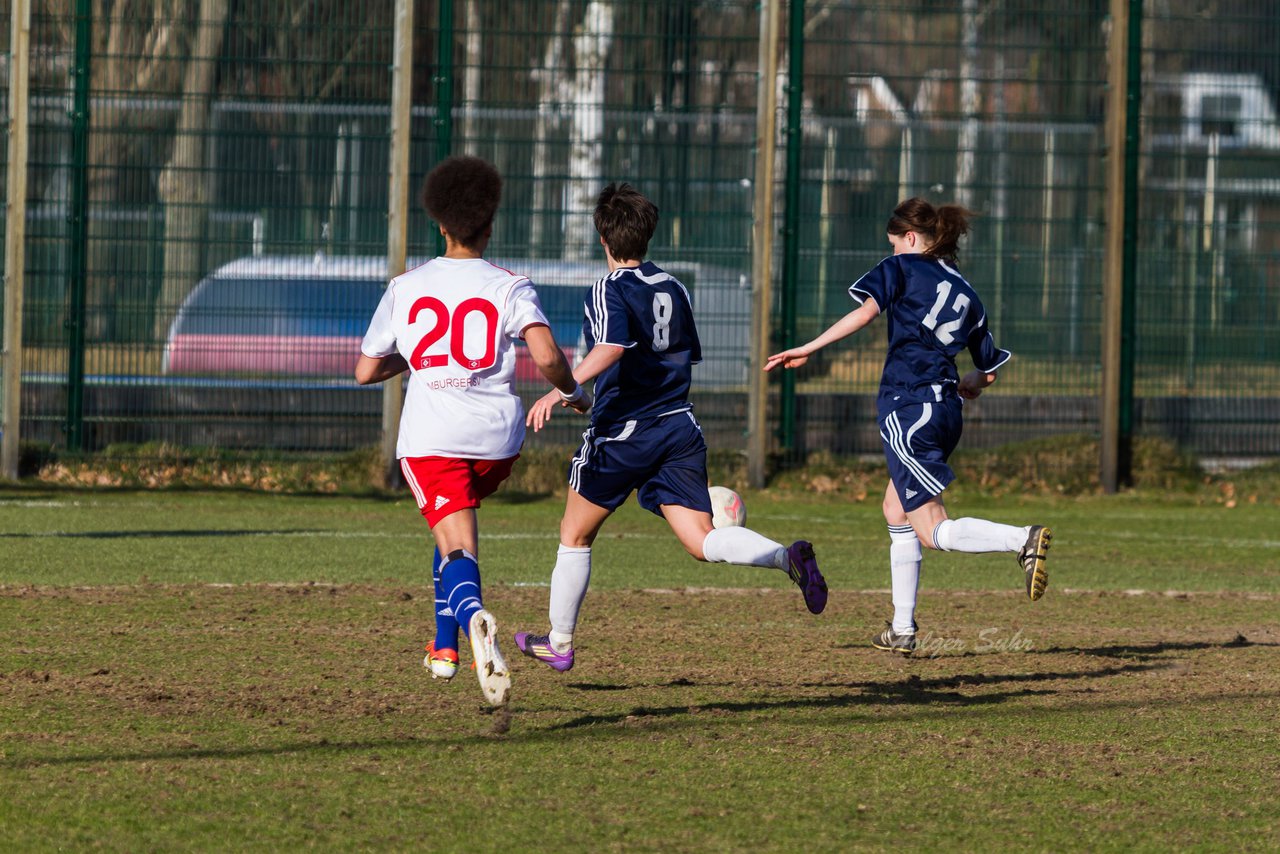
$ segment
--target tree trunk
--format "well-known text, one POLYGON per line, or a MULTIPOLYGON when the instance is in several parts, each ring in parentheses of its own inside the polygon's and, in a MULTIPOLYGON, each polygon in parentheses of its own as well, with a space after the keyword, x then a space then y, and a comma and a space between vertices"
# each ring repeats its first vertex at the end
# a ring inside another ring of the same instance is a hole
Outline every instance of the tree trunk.
POLYGON ((563 64, 562 35, 568 16, 569 0, 561 0, 557 5, 554 21, 541 68, 532 73, 539 86, 539 97, 534 135, 532 165, 533 200, 531 213, 530 248, 535 255, 541 256, 545 239, 546 212, 549 202, 549 138, 552 128, 558 124, 559 92, 562 84, 563 64))
POLYGON ((592 0, 587 8, 581 29, 575 40, 576 72, 570 86, 570 101, 573 105, 567 182, 565 192, 563 258, 593 257, 599 239, 594 230, 592 216, 602 174, 606 62, 613 34, 613 5, 607 0, 592 0))
POLYGON ((467 0, 464 9, 466 31, 464 45, 463 94, 462 126, 461 131, 463 154, 470 156, 479 156, 478 121, 475 114, 481 97, 481 86, 483 55, 483 24, 477 0, 467 0))
POLYGON ((165 243, 162 285, 156 308, 153 331, 156 341, 166 341, 170 324, 183 300, 204 274, 204 247, 208 218, 208 185, 204 171, 207 133, 209 129, 210 104, 216 83, 217 69, 229 7, 229 0, 200 0, 196 33, 182 88, 182 104, 171 155, 160 177, 158 189, 165 211, 165 243))
POLYGON ((979 108, 979 86, 977 78, 978 0, 963 0, 961 28, 962 39, 959 74, 960 108, 963 118, 957 141, 957 160, 954 197, 957 203, 970 208, 974 203, 972 188, 976 166, 976 158, 979 136, 978 112, 979 108))
MULTIPOLYGON (((121 278, 128 266, 121 260, 122 222, 116 217, 123 203, 147 194, 132 182, 146 180, 143 171, 123 168, 146 138, 144 128, 162 126, 164 119, 132 99, 136 96, 167 95, 176 90, 187 24, 180 12, 181 0, 153 0, 128 6, 97 0, 92 5, 91 94, 100 101, 91 108, 87 160, 87 188, 91 214, 87 224, 85 337, 91 341, 113 341, 126 332, 127 316, 120 313, 127 289, 121 278)), ((59 18, 69 26, 74 19, 72 3, 59 4, 59 18)), ((69 28, 62 34, 69 46, 75 43, 69 28)))

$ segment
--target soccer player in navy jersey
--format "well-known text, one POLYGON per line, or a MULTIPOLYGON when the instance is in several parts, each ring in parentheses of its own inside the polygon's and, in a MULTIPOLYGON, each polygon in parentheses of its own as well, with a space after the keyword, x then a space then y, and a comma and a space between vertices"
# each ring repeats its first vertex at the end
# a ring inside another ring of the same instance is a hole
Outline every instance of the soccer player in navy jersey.
POLYGON ((877 400, 878 420, 890 476, 882 507, 891 538, 890 554, 894 619, 871 641, 875 647, 908 655, 916 649, 915 606, 924 545, 934 549, 974 553, 1016 552, 1030 600, 1042 597, 1048 581, 1044 560, 1052 537, 1050 529, 1040 525, 1020 527, 973 518, 949 519, 941 494, 955 476, 947 461, 962 435, 962 401, 975 399, 997 379, 997 371, 1012 354, 995 346, 979 296, 956 268, 957 241, 968 232, 970 212, 957 205, 935 206, 914 197, 899 204, 888 221, 887 232, 893 252, 848 289, 858 307, 808 343, 768 357, 764 370, 801 367, 815 351, 859 331, 882 313, 886 315, 889 344, 877 400), (954 361, 961 350, 968 350, 976 368, 960 377, 954 361))
MULTIPOLYGON (((693 365, 702 359, 689 293, 677 279, 644 258, 658 221, 658 208, 631 185, 609 184, 599 195, 593 216, 610 272, 590 289, 585 304, 584 334, 590 351, 572 373, 581 385, 595 379, 595 403, 581 447, 570 466, 568 495, 560 533, 561 541, 551 581, 548 635, 515 634, 515 642, 524 654, 563 672, 574 665, 573 636, 590 577, 592 545, 606 519, 636 490, 642 507, 664 518, 688 553, 697 560, 776 568, 787 573, 800 588, 808 610, 817 615, 826 607, 827 587, 809 542, 797 541, 787 548, 745 527, 713 528, 707 474, 705 442, 688 398, 693 365)), ((555 389, 531 406, 527 423, 539 431, 563 398, 555 389)))

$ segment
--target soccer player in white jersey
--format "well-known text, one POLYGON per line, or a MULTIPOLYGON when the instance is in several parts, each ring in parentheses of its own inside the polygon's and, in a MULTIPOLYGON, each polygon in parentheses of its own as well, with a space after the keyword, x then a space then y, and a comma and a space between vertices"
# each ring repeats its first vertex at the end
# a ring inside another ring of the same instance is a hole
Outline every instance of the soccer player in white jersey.
POLYGON ((968 232, 970 212, 957 205, 933 206, 923 199, 913 198, 897 205, 886 228, 893 253, 848 289, 858 307, 808 343, 768 357, 764 370, 801 367, 815 351, 859 331, 882 313, 886 315, 889 346, 877 400, 879 426, 890 475, 882 507, 891 538, 890 555, 894 619, 871 642, 878 648, 908 655, 916 649, 915 606, 924 545, 934 549, 974 553, 1016 552, 1030 600, 1041 598, 1048 582, 1045 561, 1052 534, 1045 525, 1013 526, 975 518, 949 519, 941 494, 955 476, 947 461, 962 435, 962 401, 975 399, 997 379, 997 371, 1012 355, 994 345, 980 297, 955 267, 959 239, 968 232), (960 377, 954 358, 967 348, 976 368, 960 377))
POLYGON ((392 279, 378 305, 363 342, 354 377, 362 384, 377 383, 411 371, 400 424, 397 453, 404 476, 437 544, 432 567, 436 596, 437 633, 423 661, 435 677, 450 678, 458 671, 457 633, 460 626, 469 638, 482 691, 492 706, 506 704, 510 686, 509 669, 497 646, 497 623, 482 602, 476 508, 508 477, 525 438, 523 403, 513 390, 516 365, 515 340, 524 339, 534 362, 567 405, 582 413, 590 410, 591 396, 575 381, 529 279, 493 265, 482 257, 491 237, 503 179, 489 162, 473 157, 449 157, 437 165, 426 178, 421 200, 447 242, 445 254, 392 279))
MULTIPOLYGON (((692 366, 702 359, 690 298, 683 284, 644 257, 658 221, 658 208, 634 187, 624 183, 608 185, 599 195, 593 217, 610 273, 593 285, 585 304, 584 335, 590 350, 573 372, 579 382, 595 381, 596 403, 581 448, 571 464, 568 495, 560 532, 560 545, 551 578, 549 634, 516 633, 515 642, 523 653, 562 673, 574 666, 573 636, 590 577, 592 545, 605 521, 635 490, 640 506, 664 518, 688 553, 697 560, 756 566, 784 571, 799 588, 809 612, 819 615, 826 606, 828 591, 810 543, 800 540, 786 547, 742 526, 713 529, 706 463, 707 448, 688 398, 692 366)), ((527 420, 537 431, 562 401, 554 390, 532 405, 527 420)))

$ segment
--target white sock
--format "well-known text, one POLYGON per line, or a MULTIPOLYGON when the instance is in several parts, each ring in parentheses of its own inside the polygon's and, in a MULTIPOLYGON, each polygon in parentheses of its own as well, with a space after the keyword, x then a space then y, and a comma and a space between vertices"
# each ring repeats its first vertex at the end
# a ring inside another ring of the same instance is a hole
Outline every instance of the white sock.
POLYGON ((703 544, 703 555, 708 562, 721 562, 742 565, 777 568, 785 571, 789 566, 785 547, 752 530, 742 527, 732 526, 713 530, 707 534, 703 544))
POLYGON ((933 535, 935 544, 942 550, 969 553, 1016 552, 1024 545, 1029 532, 1029 527, 1017 527, 975 518, 961 518, 953 520, 944 520, 936 526, 933 535))
POLYGON ((557 652, 564 652, 572 646, 572 639, 581 606, 588 588, 591 569, 591 547, 575 548, 561 544, 558 549, 557 560, 551 579, 549 615, 552 629, 550 639, 557 652))
POLYGON ((557 631, 553 629, 549 632, 549 641, 553 649, 559 653, 564 653, 572 648, 573 636, 572 632, 567 633, 557 631))
POLYGON ((898 634, 914 634, 916 630, 914 618, 914 613, 922 564, 922 551, 920 541, 910 525, 898 526, 890 525, 889 530, 891 539, 890 556, 891 565, 892 597, 894 608, 893 631, 898 634))

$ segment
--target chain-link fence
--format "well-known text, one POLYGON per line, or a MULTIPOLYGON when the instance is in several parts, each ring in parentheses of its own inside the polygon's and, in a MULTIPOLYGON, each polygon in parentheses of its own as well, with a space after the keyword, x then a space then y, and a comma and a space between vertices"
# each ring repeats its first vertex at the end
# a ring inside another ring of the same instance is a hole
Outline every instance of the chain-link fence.
MULTIPOLYGON (((888 252, 883 226, 895 203, 911 195, 963 203, 978 214, 959 264, 984 297, 998 343, 1016 353, 1000 381, 967 415, 967 443, 988 445, 1039 435, 1098 431, 1106 189, 1105 114, 1109 5, 1095 0, 1067 7, 1006 0, 904 3, 809 0, 779 38, 778 116, 758 116, 761 6, 756 0, 437 0, 414 5, 410 188, 446 150, 490 158, 507 179, 490 256, 534 279, 562 344, 578 338, 583 290, 605 267, 589 217, 595 194, 607 180, 631 180, 663 210, 651 257, 683 278, 693 294, 708 362, 697 371, 695 404, 714 447, 746 449, 752 345, 752 235, 759 128, 777 128, 772 346, 807 340, 851 308, 847 286, 888 252)), ((120 443, 332 451, 378 443, 383 397, 349 378, 361 336, 386 278, 395 3, 353 4, 324 0, 35 0, 31 23, 27 228, 21 376, 23 437, 92 453, 120 443)), ((1263 0, 1147 3, 1143 25, 1136 293, 1135 430, 1170 437, 1200 455, 1257 456, 1280 454, 1280 121, 1280 14, 1263 0)), ((884 350, 884 328, 874 325, 769 389, 768 447, 793 462, 816 452, 879 453, 872 403, 884 350)), ((408 214, 409 263, 437 252, 435 231, 415 203, 408 214)), ((564 419, 531 442, 572 443, 578 427, 564 419)), ((520 387, 532 397, 541 387, 527 370, 520 387)))

